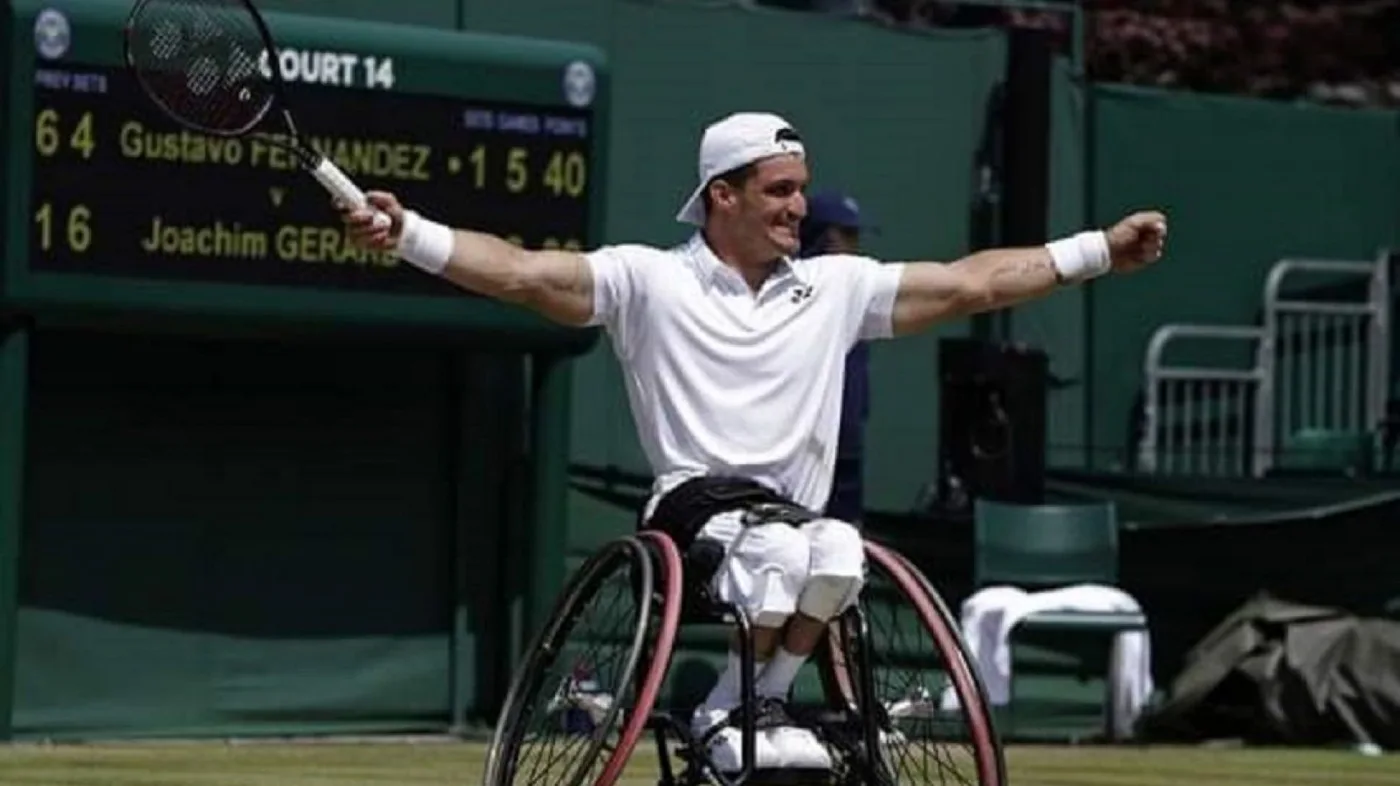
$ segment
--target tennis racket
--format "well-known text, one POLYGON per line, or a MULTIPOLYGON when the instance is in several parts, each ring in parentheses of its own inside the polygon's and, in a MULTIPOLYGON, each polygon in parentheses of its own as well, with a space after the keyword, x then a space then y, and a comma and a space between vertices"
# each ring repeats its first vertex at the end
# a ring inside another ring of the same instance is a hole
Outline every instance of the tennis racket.
MULTIPOLYGON (((340 203, 357 208, 367 206, 365 194, 334 163, 301 139, 286 99, 275 43, 263 18, 248 0, 138 0, 124 26, 124 53, 126 64, 150 99, 169 117, 186 128, 206 134, 227 137, 254 137, 290 152, 303 170, 311 174, 340 203), (282 134, 259 129, 273 113, 281 117, 282 134)), ((375 225, 389 226, 388 215, 375 211, 375 225)))

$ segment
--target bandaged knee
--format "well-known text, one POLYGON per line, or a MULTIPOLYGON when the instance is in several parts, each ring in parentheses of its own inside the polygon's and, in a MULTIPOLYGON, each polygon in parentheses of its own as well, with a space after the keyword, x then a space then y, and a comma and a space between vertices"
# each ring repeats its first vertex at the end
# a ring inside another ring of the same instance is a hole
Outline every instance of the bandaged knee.
POLYGON ((814 575, 863 576, 865 568, 864 541, 859 531, 848 523, 832 519, 821 519, 804 525, 801 531, 810 543, 810 560, 809 573, 814 575))
POLYGON ((799 596, 797 605, 798 611, 809 617, 824 621, 837 616, 855 602, 864 583, 865 566, 863 538, 858 530, 848 523, 833 519, 821 519, 802 526, 802 531, 810 543, 811 561, 807 580, 799 596))
POLYGON ((863 578, 859 576, 810 575, 798 598, 797 610, 805 616, 821 621, 826 621, 834 618, 851 606, 856 600, 863 585, 863 578))

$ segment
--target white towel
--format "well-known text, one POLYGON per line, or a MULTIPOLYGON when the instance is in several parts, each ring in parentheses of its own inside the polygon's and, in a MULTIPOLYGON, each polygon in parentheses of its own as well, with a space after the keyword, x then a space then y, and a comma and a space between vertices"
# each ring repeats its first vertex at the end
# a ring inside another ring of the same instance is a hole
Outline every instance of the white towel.
MULTIPOLYGON (((1029 592, 1010 586, 990 586, 979 591, 963 602, 961 623, 963 634, 993 706, 1004 705, 1010 701, 1011 651, 1008 641, 1011 630, 1027 616, 1043 611, 1141 612, 1141 607, 1130 595, 1117 588, 1098 584, 1080 584, 1052 590, 1029 592)), ((1122 632, 1116 635, 1108 674, 1118 727, 1114 731, 1118 737, 1128 736, 1134 722, 1149 700, 1153 691, 1150 657, 1150 636, 1147 630, 1122 632)), ((944 709, 955 710, 959 704, 951 686, 944 690, 941 704, 944 709)))

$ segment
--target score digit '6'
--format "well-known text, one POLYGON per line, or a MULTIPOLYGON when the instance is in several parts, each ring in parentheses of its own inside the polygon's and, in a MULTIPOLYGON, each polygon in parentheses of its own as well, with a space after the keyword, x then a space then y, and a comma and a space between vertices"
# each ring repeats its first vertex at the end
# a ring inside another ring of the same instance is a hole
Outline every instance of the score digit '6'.
MULTIPOLYGON (((35 119, 35 148, 39 155, 46 157, 55 155, 59 150, 63 141, 59 113, 50 107, 37 112, 35 119)), ((68 145, 85 159, 91 158, 95 145, 92 112, 84 112, 72 129, 68 136, 68 145)))

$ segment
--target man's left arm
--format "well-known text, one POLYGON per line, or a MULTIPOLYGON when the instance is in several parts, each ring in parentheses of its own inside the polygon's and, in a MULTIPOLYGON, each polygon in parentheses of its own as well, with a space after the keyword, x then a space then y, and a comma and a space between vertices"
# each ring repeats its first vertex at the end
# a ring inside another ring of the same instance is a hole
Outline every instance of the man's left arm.
POLYGON ((893 331, 896 336, 919 332, 935 324, 984 311, 1000 309, 1044 296, 1067 284, 1074 284, 1111 271, 1126 272, 1151 264, 1161 257, 1166 235, 1166 217, 1158 211, 1133 213, 1105 231, 1085 232, 1043 246, 988 249, 949 263, 921 262, 905 263, 893 307, 893 331))

